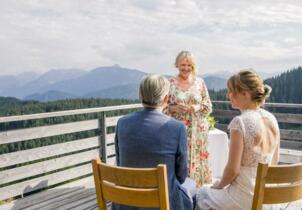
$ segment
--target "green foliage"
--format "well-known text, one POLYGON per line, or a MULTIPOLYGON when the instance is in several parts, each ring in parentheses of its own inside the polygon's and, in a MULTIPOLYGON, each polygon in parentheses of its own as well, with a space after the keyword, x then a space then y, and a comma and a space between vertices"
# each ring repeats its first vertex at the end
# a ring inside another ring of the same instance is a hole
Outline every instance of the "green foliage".
POLYGON ((215 128, 215 125, 217 121, 215 120, 214 116, 210 115, 208 115, 207 120, 209 125, 209 129, 212 130, 215 128))
POLYGON ((51 112, 57 111, 68 110, 87 108, 99 107, 119 105, 137 103, 139 102, 137 100, 117 99, 102 99, 98 98, 84 99, 71 99, 61 100, 50 102, 25 101, 10 97, 0 97, 0 116, 5 116, 18 115, 38 113, 51 112))
MULTIPOLYGON (((270 96, 267 101, 268 102, 281 103, 302 103, 302 91, 300 91, 300 87, 302 84, 302 67, 298 67, 291 70, 289 70, 279 75, 269 79, 265 80, 264 83, 270 85, 272 88, 272 92, 270 96)), ((223 101, 227 100, 226 94, 228 90, 224 89, 219 91, 209 90, 209 93, 212 100, 219 100, 223 101)))
POLYGON ((302 93, 300 89, 300 87, 302 84, 302 68, 301 66, 290 70, 270 79, 265 80, 265 83, 271 86, 272 88, 272 92, 270 98, 269 96, 269 101, 271 102, 286 103, 302 103, 302 93))
POLYGON ((227 90, 225 89, 217 91, 213 90, 209 90, 209 93, 211 100, 216 101, 227 101, 227 97, 226 96, 227 90))

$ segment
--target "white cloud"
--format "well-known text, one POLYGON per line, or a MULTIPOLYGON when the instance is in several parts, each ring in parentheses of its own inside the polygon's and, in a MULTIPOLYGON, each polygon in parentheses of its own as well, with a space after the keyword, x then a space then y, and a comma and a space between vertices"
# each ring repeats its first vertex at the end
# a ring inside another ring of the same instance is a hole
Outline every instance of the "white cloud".
POLYGON ((196 56, 201 72, 206 72, 222 70, 237 70, 244 67, 252 67, 261 71, 276 71, 285 70, 294 66, 301 65, 302 55, 302 1, 294 1, 268 0, 264 1, 256 0, 252 2, 247 0, 242 1, 226 0, 219 1, 203 0, 76 0, 29 0, 25 1, 5 0, 0 2, 0 56, 1 74, 12 74, 27 70, 46 71, 52 68, 68 68, 72 67, 88 69, 104 65, 119 64, 126 67, 135 68, 146 71, 170 74, 176 72, 173 66, 174 58, 181 49, 190 49, 196 56))

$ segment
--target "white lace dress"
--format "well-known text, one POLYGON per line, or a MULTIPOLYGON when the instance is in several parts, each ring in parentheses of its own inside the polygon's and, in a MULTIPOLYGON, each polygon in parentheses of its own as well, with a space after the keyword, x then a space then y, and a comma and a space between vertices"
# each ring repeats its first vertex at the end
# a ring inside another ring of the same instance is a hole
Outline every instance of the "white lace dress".
MULTIPOLYGON (((237 178, 228 186, 220 190, 207 187, 203 187, 197 194, 197 210, 210 209, 221 210, 219 209, 228 210, 251 210, 254 189, 258 162, 267 163, 271 163, 274 151, 277 147, 273 150, 273 152, 265 155, 260 152, 254 145, 254 140, 256 136, 260 131, 260 121, 265 118, 271 122, 278 132, 279 132, 278 124, 276 118, 269 112, 263 109, 257 110, 250 110, 242 112, 241 116, 236 116, 231 122, 228 127, 228 129, 236 129, 242 133, 244 141, 244 145, 241 163, 240 172, 237 178)), ((269 205, 265 205, 265 209, 274 209, 278 206, 269 205)))

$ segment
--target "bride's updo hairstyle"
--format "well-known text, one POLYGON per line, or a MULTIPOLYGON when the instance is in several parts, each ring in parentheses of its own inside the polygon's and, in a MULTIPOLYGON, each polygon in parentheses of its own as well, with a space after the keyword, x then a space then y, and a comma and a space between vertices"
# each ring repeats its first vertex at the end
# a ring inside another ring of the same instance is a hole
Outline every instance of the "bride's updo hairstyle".
POLYGON ((251 95, 251 100, 255 102, 259 105, 263 105, 265 103, 265 99, 268 98, 271 92, 271 87, 267 85, 264 84, 263 81, 259 75, 252 69, 243 69, 238 73, 230 77, 227 83, 228 91, 235 94, 240 93, 244 91, 248 91, 251 95))
MULTIPOLYGON (((263 84, 263 80, 261 78, 254 70, 250 69, 245 69, 234 75, 227 81, 228 91, 234 94, 241 93, 244 91, 248 91, 251 95, 251 100, 260 106, 264 104, 266 98, 270 96, 271 91, 271 87, 263 84)), ((277 126, 278 128, 278 124, 276 125, 266 118, 263 118, 259 123, 261 127, 258 131, 257 135, 255 136, 254 143, 254 148, 255 152, 265 153, 266 154, 272 152, 276 145, 278 141, 279 136, 277 126)))

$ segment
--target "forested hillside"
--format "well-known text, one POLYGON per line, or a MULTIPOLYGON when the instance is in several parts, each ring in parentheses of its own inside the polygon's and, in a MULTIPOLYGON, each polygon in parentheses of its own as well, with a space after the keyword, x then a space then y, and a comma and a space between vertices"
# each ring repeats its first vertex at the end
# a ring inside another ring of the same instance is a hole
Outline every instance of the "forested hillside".
POLYGON ((300 65, 300 67, 293 69, 274 77, 270 79, 265 80, 265 83, 271 86, 273 90, 270 99, 271 102, 290 103, 302 103, 302 92, 300 88, 301 88, 302 84, 302 68, 300 65))
POLYGON ((125 104, 137 103, 139 102, 134 100, 116 99, 77 99, 62 100, 50 102, 25 101, 10 97, 0 97, 0 116, 6 116, 17 115, 37 113, 50 112, 64 110, 68 110, 86 108, 98 107, 118 105, 125 104))
MULTIPOLYGON (((270 96, 267 101, 269 102, 280 103, 302 103, 302 92, 300 88, 302 84, 302 67, 298 67, 291 70, 289 70, 279 75, 272 78, 270 78, 264 81, 264 83, 270 85, 272 88, 272 92, 270 96)), ((214 91, 210 90, 210 95, 212 100, 227 100, 226 97, 226 90, 214 91)))

